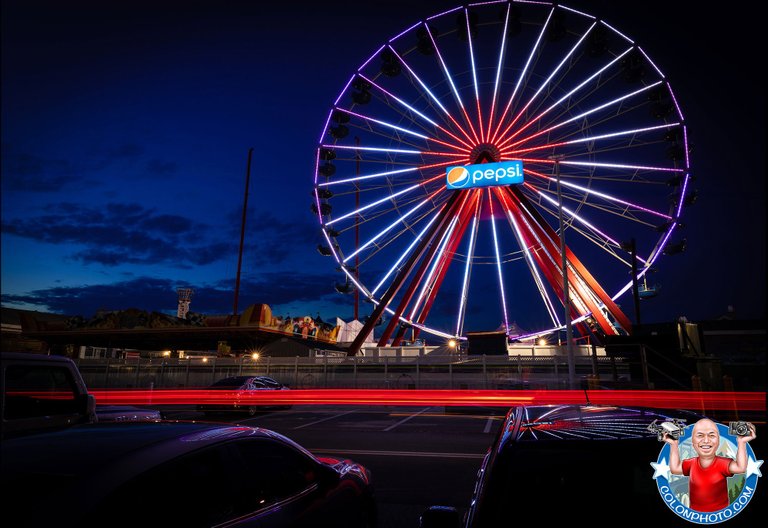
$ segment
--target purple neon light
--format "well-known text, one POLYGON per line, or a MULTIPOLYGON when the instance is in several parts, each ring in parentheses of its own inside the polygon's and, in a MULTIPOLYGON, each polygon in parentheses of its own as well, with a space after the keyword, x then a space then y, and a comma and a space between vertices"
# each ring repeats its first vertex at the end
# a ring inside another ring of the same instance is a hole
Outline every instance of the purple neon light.
POLYGON ((366 67, 370 62, 376 56, 383 50, 386 45, 387 44, 384 44, 373 54, 358 68, 358 72, 362 71, 362 69, 366 67))
POLYGON ((421 20, 402 32, 391 39, 389 41, 390 44, 400 37, 401 36, 422 24, 421 20))
POLYGON ((520 3, 535 4, 542 5, 551 6, 554 5, 550 2, 546 2, 531 0, 514 0, 515 3, 520 3))
POLYGON ((594 20, 596 17, 593 16, 588 14, 563 5, 559 5, 558 7, 572 12, 583 16, 594 20))
POLYGON ((653 67, 662 78, 665 78, 665 76, 661 71, 650 58, 641 47, 638 46, 638 49, 646 59, 653 67))
POLYGON ((340 261, 339 257, 336 251, 335 250, 333 243, 331 241, 329 236, 325 230, 323 229, 322 231, 325 238, 328 243, 328 247, 330 248, 334 258, 337 262, 340 261))
POLYGON ((457 6, 457 7, 451 9, 427 18, 427 20, 431 20, 436 18, 456 11, 462 8, 461 6, 457 6))
POLYGON ((485 5, 488 5, 502 3, 506 2, 508 0, 493 0, 491 1, 481 2, 471 3, 467 5, 470 7, 485 5))
POLYGON ((388 176, 396 174, 418 171, 420 167, 409 167, 411 168, 401 169, 357 177, 340 180, 335 180, 327 182, 318 183, 317 186, 322 187, 353 182, 365 180, 384 176, 388 176))
POLYGON ((354 80, 355 75, 352 75, 335 101, 333 105, 333 106, 337 106, 341 98, 348 88, 353 80, 354 80))
POLYGON ((321 135, 318 142, 322 142, 327 132, 328 125, 330 121, 331 117, 333 113, 333 107, 329 112, 329 113, 324 126, 322 130, 321 135))
MULTIPOLYGON (((677 109, 679 115, 682 120, 685 120, 677 100, 671 87, 668 81, 666 84, 675 105, 677 109)), ((686 148, 687 146, 687 141, 686 143, 686 148)), ((687 148, 686 151, 687 153, 687 148)))
POLYGON ((504 315, 505 327, 505 331, 509 333, 509 328, 507 308, 504 290, 503 276, 502 275, 500 254, 494 215, 493 210, 493 202, 491 196, 490 187, 488 190, 488 198, 490 210, 490 219, 492 230, 495 250, 498 275, 504 315))

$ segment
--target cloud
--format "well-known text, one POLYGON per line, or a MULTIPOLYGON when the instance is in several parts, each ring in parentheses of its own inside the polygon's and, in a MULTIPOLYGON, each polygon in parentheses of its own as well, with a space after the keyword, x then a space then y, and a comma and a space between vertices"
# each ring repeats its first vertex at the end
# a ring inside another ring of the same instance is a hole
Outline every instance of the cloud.
POLYGON ((2 143, 2 169, 3 175, 2 182, 3 192, 16 191, 45 193, 58 191, 66 187, 75 187, 81 184, 83 179, 69 160, 46 158, 31 154, 17 152, 8 143, 2 143))
MULTIPOLYGON (((2 294, 2 305, 18 305, 31 306, 57 313, 90 317, 99 309, 114 310, 137 308, 142 310, 175 313, 177 306, 176 287, 192 287, 194 291, 191 306, 192 311, 210 314, 231 313, 234 295, 234 281, 223 281, 210 285, 191 285, 168 279, 138 277, 128 280, 107 284, 43 288, 22 294, 2 294)), ((306 313, 318 312, 318 306, 332 306, 346 303, 348 299, 332 292, 329 285, 332 281, 331 277, 312 273, 287 273, 277 272, 265 274, 260 282, 244 282, 241 287, 239 298, 241 312, 250 304, 265 303, 271 306, 298 304, 306 307, 306 313)), ((329 317, 336 314, 325 314, 329 317)))
POLYGON ((162 214, 134 203, 109 203, 99 209, 71 203, 63 203, 49 206, 50 214, 25 219, 17 218, 2 222, 2 233, 51 244, 73 244, 85 248, 72 254, 72 258, 87 263, 95 263, 110 266, 128 263, 137 264, 152 264, 164 262, 175 262, 181 267, 208 264, 232 256, 235 250, 234 242, 208 241, 205 235, 210 232, 210 227, 178 215, 162 214))

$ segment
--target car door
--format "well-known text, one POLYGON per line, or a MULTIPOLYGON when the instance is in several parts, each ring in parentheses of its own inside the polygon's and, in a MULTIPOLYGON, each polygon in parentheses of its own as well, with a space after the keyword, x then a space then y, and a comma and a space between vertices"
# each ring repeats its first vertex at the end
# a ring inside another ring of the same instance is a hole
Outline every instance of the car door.
POLYGON ((317 526, 348 526, 347 517, 351 511, 337 501, 338 494, 334 493, 339 478, 326 478, 330 475, 337 477, 332 470, 291 446, 273 439, 261 439, 236 441, 232 445, 241 461, 241 475, 235 495, 235 511, 242 516, 238 524, 227 524, 234 526, 256 526, 263 528, 317 526))

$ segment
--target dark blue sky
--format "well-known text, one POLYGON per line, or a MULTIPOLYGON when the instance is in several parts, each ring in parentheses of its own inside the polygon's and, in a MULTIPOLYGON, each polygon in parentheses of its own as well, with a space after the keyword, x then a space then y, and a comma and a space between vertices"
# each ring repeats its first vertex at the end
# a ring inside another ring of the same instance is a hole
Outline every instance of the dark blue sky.
MULTIPOLYGON (((351 297, 334 292, 334 284, 343 280, 332 260, 321 256, 315 248, 323 239, 310 209, 315 149, 328 112, 350 75, 385 41, 420 20, 459 4, 449 1, 325 2, 87 2, 3 1, 2 26, 2 305, 91 317, 98 308, 175 311, 177 285, 194 287, 192 311, 226 314, 232 307, 247 151, 254 148, 240 304, 267 303, 279 314, 351 317, 351 297)), ((687 252, 661 260, 654 279, 663 285, 660 296, 643 304, 644 321, 716 318, 732 305, 740 318, 757 318, 765 315, 765 93, 757 74, 762 48, 758 16, 737 4, 691 16, 699 2, 619 2, 575 0, 566 4, 599 17, 638 41, 666 73, 680 101, 693 146, 691 166, 700 198, 683 215, 687 252)))

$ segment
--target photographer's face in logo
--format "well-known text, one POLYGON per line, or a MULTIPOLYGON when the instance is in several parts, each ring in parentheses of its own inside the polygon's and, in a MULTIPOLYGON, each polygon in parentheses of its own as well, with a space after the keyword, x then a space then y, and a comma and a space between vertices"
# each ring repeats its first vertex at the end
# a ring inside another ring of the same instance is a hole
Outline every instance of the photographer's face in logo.
POLYGON ((754 425, 744 422, 732 422, 729 429, 708 419, 702 419, 680 430, 679 423, 650 424, 649 429, 657 431, 660 440, 665 443, 655 463, 651 463, 658 489, 662 499, 673 512, 688 521, 698 524, 714 524, 726 521, 741 512, 754 496, 763 460, 757 460, 749 442, 757 437, 754 425))

